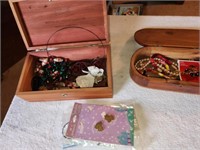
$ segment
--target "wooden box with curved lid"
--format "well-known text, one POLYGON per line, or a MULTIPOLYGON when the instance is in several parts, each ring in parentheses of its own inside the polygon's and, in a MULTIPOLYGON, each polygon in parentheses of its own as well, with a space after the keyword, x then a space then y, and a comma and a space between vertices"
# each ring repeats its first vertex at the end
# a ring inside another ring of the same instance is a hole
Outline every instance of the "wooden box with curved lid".
POLYGON ((181 92, 196 94, 200 94, 200 88, 199 83, 186 81, 176 80, 161 78, 151 77, 143 75, 139 73, 135 66, 137 61, 144 58, 148 58, 154 54, 160 54, 176 60, 194 60, 199 61, 200 56, 199 45, 199 30, 185 29, 162 29, 146 28, 137 31, 134 36, 136 42, 143 46, 143 47, 137 50, 133 55, 131 59, 130 68, 130 74, 132 79, 138 84, 144 87, 151 88, 181 92))

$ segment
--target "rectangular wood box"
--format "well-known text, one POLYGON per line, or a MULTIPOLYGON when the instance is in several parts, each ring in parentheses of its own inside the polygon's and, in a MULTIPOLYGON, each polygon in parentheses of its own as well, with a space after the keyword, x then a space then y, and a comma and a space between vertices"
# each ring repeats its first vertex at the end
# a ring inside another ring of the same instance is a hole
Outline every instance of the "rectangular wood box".
POLYGON ((76 99, 97 98, 103 98, 112 97, 113 93, 112 82, 111 59, 111 53, 108 27, 106 3, 104 0, 92 1, 77 1, 69 0, 65 1, 41 0, 40 1, 34 0, 31 1, 27 0, 8 0, 19 29, 28 52, 25 61, 17 89, 16 95, 28 101, 43 101, 76 99), (50 90, 44 91, 32 91, 31 86, 31 79, 33 78, 35 61, 39 57, 47 57, 47 51, 54 56, 61 56, 72 60, 93 59, 99 57, 106 58, 107 87, 80 88, 78 89, 50 90))
POLYGON ((168 90, 172 91, 189 93, 194 94, 200 94, 200 83, 177 80, 173 80, 162 78, 148 77, 141 74, 136 70, 135 66, 137 61, 144 58, 149 58, 153 54, 158 53, 167 57, 177 60, 193 60, 200 61, 199 40, 199 30, 185 29, 160 29, 148 28, 146 29, 142 29, 137 31, 134 36, 136 42, 143 46, 144 46, 136 51, 133 55, 131 59, 130 74, 132 79, 138 84, 145 87, 158 89, 163 90, 168 90))

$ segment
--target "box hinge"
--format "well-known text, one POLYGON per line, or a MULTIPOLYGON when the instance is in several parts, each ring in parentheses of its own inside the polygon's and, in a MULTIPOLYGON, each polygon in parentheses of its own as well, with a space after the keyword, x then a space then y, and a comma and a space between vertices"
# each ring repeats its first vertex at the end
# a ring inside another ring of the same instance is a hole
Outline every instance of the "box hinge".
POLYGON ((38 52, 53 51, 63 49, 70 49, 75 48, 90 47, 103 47, 108 46, 111 44, 109 43, 102 43, 98 44, 93 44, 83 45, 71 46, 67 46, 55 48, 56 47, 52 48, 44 48, 32 50, 29 51, 31 52, 38 52))
POLYGON ((45 48, 41 49, 29 50, 32 52, 43 52, 48 51, 57 50, 59 48, 50 48, 44 49, 45 48))
POLYGON ((97 47, 95 46, 99 47, 102 47, 110 45, 110 43, 103 43, 99 44, 91 44, 87 46, 90 47, 97 47))

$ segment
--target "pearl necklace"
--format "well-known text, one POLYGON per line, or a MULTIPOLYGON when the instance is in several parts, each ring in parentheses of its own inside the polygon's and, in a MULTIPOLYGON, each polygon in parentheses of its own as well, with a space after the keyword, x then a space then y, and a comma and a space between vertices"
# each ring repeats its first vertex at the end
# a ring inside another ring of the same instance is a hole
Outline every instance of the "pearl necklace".
POLYGON ((149 58, 144 58, 146 59, 142 59, 138 60, 136 64, 135 63, 135 68, 138 70, 143 70, 144 69, 151 63, 149 58), (143 63, 146 62, 146 64, 143 63), (140 67, 137 67, 138 66, 140 67))

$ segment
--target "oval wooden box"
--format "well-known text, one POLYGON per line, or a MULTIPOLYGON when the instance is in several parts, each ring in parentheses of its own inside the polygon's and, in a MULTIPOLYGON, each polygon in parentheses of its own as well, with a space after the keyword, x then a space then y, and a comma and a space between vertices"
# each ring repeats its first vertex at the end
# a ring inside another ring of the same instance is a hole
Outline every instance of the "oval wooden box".
POLYGON ((182 81, 180 80, 171 80, 162 78, 158 78, 148 77, 141 74, 136 70, 135 65, 137 61, 143 58, 149 57, 153 54, 158 53, 173 59, 199 60, 200 56, 199 49, 199 30, 179 29, 154 29, 150 28, 152 29, 142 29, 136 32, 134 36, 137 43, 144 46, 136 51, 133 55, 131 59, 130 68, 130 73, 132 80, 136 82, 138 84, 144 87, 157 89, 162 90, 168 90, 172 91, 189 93, 196 94, 200 94, 200 83, 182 81))
POLYGON ((104 0, 98 1, 74 1, 70 0, 66 1, 55 1, 39 0, 41 1, 34 0, 30 1, 24 0, 8 0, 17 24, 28 52, 26 57, 16 93, 20 97, 28 101, 40 101, 63 100, 94 98, 103 98, 112 97, 113 93, 112 84, 111 57, 108 26, 107 22, 106 3, 104 0), (40 57, 47 57, 47 48, 49 51, 50 55, 68 58, 71 60, 94 59, 98 57, 106 58, 107 87, 82 88, 76 89, 53 90, 41 91, 32 91, 31 84, 31 80, 34 74, 34 68, 36 60, 40 57))

